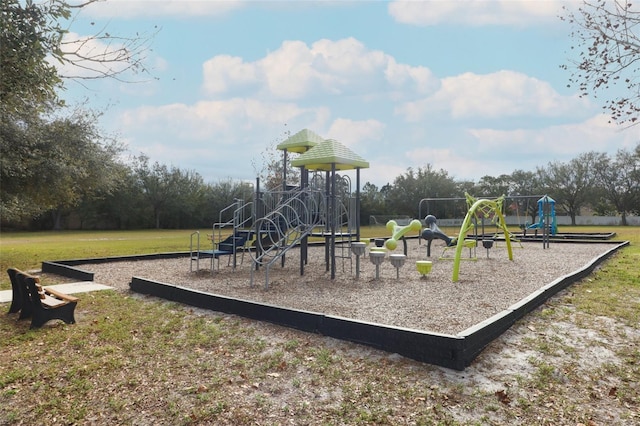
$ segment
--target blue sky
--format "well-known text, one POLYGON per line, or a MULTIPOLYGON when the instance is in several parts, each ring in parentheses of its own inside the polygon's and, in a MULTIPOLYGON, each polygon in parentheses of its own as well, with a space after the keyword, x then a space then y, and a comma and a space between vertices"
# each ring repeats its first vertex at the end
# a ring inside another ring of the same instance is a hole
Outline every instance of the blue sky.
POLYGON ((640 127, 625 129, 608 123, 598 99, 580 99, 575 89, 567 87, 569 73, 559 67, 569 61, 571 28, 558 18, 562 6, 574 7, 577 3, 554 1, 352 1, 195 1, 111 0, 85 7, 70 25, 70 37, 91 35, 104 26, 110 34, 129 36, 159 29, 145 60, 155 79, 133 84, 107 80, 67 81, 63 97, 73 103, 86 99, 90 107, 104 112, 99 126, 120 138, 131 155, 147 154, 151 160, 199 173, 209 183, 230 178, 253 181, 265 161, 285 137, 307 127, 323 137, 337 140, 371 163, 362 173, 361 180, 382 186, 412 168, 430 166, 448 171, 457 181, 533 169, 553 161, 568 161, 589 150, 614 154, 620 148, 633 149, 640 138, 640 127))

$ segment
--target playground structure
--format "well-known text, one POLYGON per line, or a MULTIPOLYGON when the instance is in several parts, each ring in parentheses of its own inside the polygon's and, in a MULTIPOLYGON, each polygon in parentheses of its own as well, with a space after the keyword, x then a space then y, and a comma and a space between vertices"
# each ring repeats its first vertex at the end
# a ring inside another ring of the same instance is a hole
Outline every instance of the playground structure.
POLYGON ((294 248, 299 248, 302 254, 300 258, 300 274, 304 275, 304 268, 307 262, 308 242, 310 237, 319 237, 325 239, 325 262, 327 271, 332 271, 332 280, 335 276, 336 259, 342 259, 343 263, 351 260, 350 244, 358 233, 355 221, 355 205, 353 197, 349 196, 351 188, 350 180, 345 176, 336 176, 336 181, 344 191, 340 191, 333 201, 322 188, 322 179, 312 179, 309 186, 285 191, 257 191, 255 195, 256 213, 253 230, 256 237, 250 254, 252 259, 251 282, 253 284, 255 274, 262 268, 265 276, 265 285, 268 289, 270 269, 279 262, 284 267, 287 252, 294 248))
MULTIPOLYGON (((362 248, 352 249, 354 243, 360 241, 359 205, 360 169, 369 167, 369 163, 336 141, 322 138, 308 129, 303 129, 277 146, 283 153, 283 178, 282 189, 260 190, 260 180, 257 178, 252 202, 237 199, 220 213, 219 221, 214 224, 210 237, 212 249, 202 250, 198 231, 191 234, 191 270, 199 270, 200 257, 210 257, 212 272, 220 266, 220 258, 227 256, 229 266, 233 260, 233 268, 237 268, 238 258, 243 264, 246 251, 252 257, 251 286, 259 270, 264 272, 265 289, 269 287, 269 271, 279 261, 284 268, 287 252, 295 247, 300 249, 300 275, 304 275, 304 268, 307 263, 309 238, 324 238, 326 272, 331 272, 331 279, 335 279, 337 258, 351 265, 352 255, 356 255, 356 277, 359 278, 359 264, 362 248), (296 186, 286 185, 289 152, 299 154, 289 165, 300 168, 300 183, 296 186), (356 170, 355 197, 349 176, 340 176, 337 171, 356 170), (229 213, 232 219, 223 220, 223 214, 229 213)), ((404 243, 404 260, 397 256, 389 257, 396 268, 397 276, 407 254, 405 234, 414 231, 427 241, 427 257, 431 257, 431 244, 434 238, 445 241, 444 252, 455 247, 453 282, 458 281, 462 248, 469 248, 469 259, 478 260, 475 254, 478 243, 478 221, 482 226, 482 246, 488 251, 493 246, 494 238, 484 238, 485 220, 490 220, 502 233, 506 242, 509 259, 513 260, 511 244, 512 235, 508 229, 504 218, 505 196, 494 199, 482 198, 476 199, 465 193, 466 213, 457 236, 449 237, 437 226, 435 215, 426 215, 425 220, 426 228, 420 234, 421 222, 413 219, 407 226, 399 226, 393 219, 386 224, 392 236, 375 242, 384 244, 385 252, 395 250, 400 239, 404 243), (474 230, 474 239, 466 238, 470 230, 474 230)), ((554 200, 545 195, 538 200, 539 222, 521 228, 526 235, 526 229, 543 229, 543 244, 548 247, 549 233, 556 233, 554 200)), ((379 266, 385 257, 375 254, 369 258, 379 266)), ((444 199, 423 199, 419 205, 419 211, 424 201, 444 199)))
MULTIPOLYGON (((326 270, 331 272, 331 279, 335 279, 336 259, 346 260, 351 261, 352 254, 356 256, 356 279, 358 279, 360 256, 365 254, 366 245, 353 245, 359 241, 359 227, 357 209, 359 199, 351 197, 351 183, 348 177, 327 172, 324 178, 316 172, 310 180, 308 171, 302 166, 300 187, 279 191, 261 191, 258 179, 252 204, 237 200, 225 210, 233 210, 232 221, 214 223, 212 242, 217 238, 217 246, 212 250, 199 252, 210 256, 212 272, 214 268, 214 260, 218 259, 218 269, 221 256, 231 256, 234 269, 237 264, 236 256, 240 253, 243 263, 245 251, 249 251, 253 264, 251 271, 251 285, 255 275, 260 269, 264 269, 265 289, 269 284, 269 269, 279 261, 284 266, 287 252, 295 247, 300 249, 300 274, 304 276, 304 268, 307 262, 308 237, 320 237, 325 239, 325 260, 326 270), (222 239, 221 230, 230 225, 234 231, 226 239, 222 239), (250 248, 246 244, 254 238, 250 248), (252 223, 251 228, 247 229, 246 223, 252 223)), ((399 241, 404 241, 404 255, 390 255, 389 260, 396 267, 397 277, 407 255, 405 235, 410 232, 415 232, 427 241, 427 257, 431 257, 431 244, 434 238, 443 240, 446 244, 441 259, 452 259, 454 263, 452 281, 458 281, 463 248, 469 248, 469 259, 476 260, 475 252, 479 238, 488 255, 495 239, 484 237, 485 221, 489 221, 499 229, 506 243, 509 260, 513 260, 511 241, 513 237, 506 225, 503 213, 505 196, 494 199, 477 199, 465 193, 467 211, 456 237, 449 237, 438 227, 436 217, 430 214, 425 217, 426 228, 420 232, 422 225, 419 220, 412 220, 408 225, 400 226, 393 220, 387 222, 386 228, 392 236, 375 242, 381 247, 370 249, 370 261, 376 265, 376 279, 379 279, 379 267, 385 259, 385 253, 395 250, 399 241), (443 257, 448 249, 455 249, 454 257, 443 257), (481 222, 482 237, 477 233, 481 222)), ((553 210, 547 209, 549 215, 542 217, 547 221, 553 210)), ((336 141, 328 141, 332 146, 336 141)))
POLYGON ((555 210, 555 200, 546 195, 537 200, 538 210, 538 222, 530 225, 526 223, 523 227, 523 237, 526 237, 526 231, 529 229, 535 229, 536 235, 538 229, 542 229, 542 239, 544 248, 548 248, 550 241, 550 235, 557 235, 557 222, 555 210))
MULTIPOLYGON (((548 201, 548 212, 547 223, 557 222, 555 219, 555 201, 547 195, 504 195, 503 213, 508 225, 518 227, 521 231, 526 228, 543 230, 541 223, 545 218, 545 201, 548 201)), ((450 218, 463 218, 469 208, 466 197, 435 197, 421 199, 418 205, 418 217, 423 218, 429 214, 433 215, 441 219, 448 218, 447 223, 453 220, 450 218)), ((476 198, 480 198, 491 199, 497 195, 481 195, 476 198)), ((456 226, 461 225, 461 219, 456 219, 456 226)), ((557 225, 554 227, 557 233, 557 225)))
MULTIPOLYGON (((467 206, 467 211, 460 227, 458 235, 454 237, 449 237, 438 227, 436 217, 428 214, 425 218, 426 228, 420 232, 421 224, 419 220, 412 220, 407 226, 398 226, 395 220, 389 220, 386 225, 387 230, 391 232, 392 236, 384 242, 384 249, 391 251, 396 249, 398 240, 402 240, 404 244, 404 258, 407 254, 407 247, 404 235, 411 231, 418 232, 421 238, 427 240, 427 257, 431 257, 431 244, 434 238, 440 239, 445 242, 445 251, 451 248, 455 248, 455 254, 453 258, 447 258, 441 255, 441 259, 452 259, 454 262, 452 278, 453 283, 458 281, 462 249, 466 247, 470 250, 470 259, 478 260, 472 252, 474 252, 480 238, 478 231, 478 221, 481 221, 482 235, 482 245, 487 251, 487 258, 489 250, 494 244, 494 239, 486 239, 484 236, 485 220, 488 220, 500 230, 505 241, 509 260, 513 260, 513 255, 511 242, 512 238, 503 214, 505 196, 494 199, 476 199, 468 194, 464 194, 467 206), (468 238, 469 231, 473 231, 473 239, 468 238)), ((370 254, 371 260, 376 266, 376 279, 380 278, 378 268, 383 260, 380 249, 372 249, 370 254)), ((427 268, 431 268, 431 262, 418 261, 416 267, 423 276, 427 274, 427 268)), ((403 264, 398 257, 390 258, 391 262, 398 265, 397 269, 403 264)))
POLYGON ((294 247, 300 247, 300 274, 304 275, 304 267, 307 262, 308 241, 311 236, 325 239, 325 265, 334 280, 336 271, 336 258, 351 261, 351 242, 360 240, 359 206, 360 169, 369 167, 369 163, 335 140, 324 139, 308 129, 303 129, 278 145, 277 149, 283 151, 283 189, 262 190, 257 178, 253 201, 248 203, 238 200, 221 212, 219 222, 214 224, 211 237, 212 249, 204 251, 201 247, 199 233, 195 231, 191 236, 191 271, 194 263, 198 269, 200 257, 210 257, 213 272, 215 258, 219 263, 222 256, 233 258, 233 267, 237 266, 237 254, 248 251, 252 258, 251 281, 252 286, 255 274, 262 269, 265 277, 265 289, 269 284, 269 269, 279 261, 284 266, 287 252, 294 247), (298 153, 298 157, 290 162, 291 166, 300 168, 300 185, 292 188, 287 185, 286 172, 289 152, 298 153), (354 198, 349 177, 338 175, 337 171, 356 170, 356 189, 354 198), (232 219, 227 221, 222 220, 223 211, 232 211, 232 219), (221 232, 231 228, 231 235, 224 239, 221 232))
POLYGON ((524 229, 548 229, 551 235, 555 235, 557 232, 557 222, 555 208, 555 200, 547 195, 543 195, 537 202, 538 208, 538 222, 531 224, 525 223, 524 229))
MULTIPOLYGON (((359 190, 352 196, 351 181, 348 176, 339 176, 336 169, 348 169, 349 165, 357 169, 359 186, 359 168, 367 163, 357 157, 349 164, 344 153, 339 159, 335 152, 347 150, 335 141, 327 140, 317 145, 310 143, 312 132, 305 130, 293 136, 305 142, 308 149, 292 164, 301 167, 301 186, 290 188, 283 184, 284 190, 261 191, 258 178, 252 203, 238 200, 221 212, 232 210, 232 220, 214 223, 212 239, 214 250, 199 250, 199 233, 192 234, 192 266, 202 255, 211 257, 211 271, 217 258, 219 268, 220 257, 227 255, 235 270, 238 254, 242 264, 246 251, 252 258, 251 286, 258 271, 263 270, 265 287, 269 287, 269 270, 279 261, 284 268, 287 251, 295 247, 300 249, 300 275, 304 275, 310 237, 324 238, 326 272, 331 272, 331 279, 335 278, 337 258, 351 265, 353 254, 356 258, 356 280, 360 277, 360 259, 366 252, 366 244, 359 243, 359 190), (222 230, 232 226, 232 234, 223 239, 222 230), (312 150, 319 145, 321 150, 312 150)), ((495 199, 482 198, 477 199, 465 193, 466 213, 456 236, 449 237, 438 227, 436 216, 429 214, 424 219, 426 228, 421 231, 422 223, 418 220, 411 220, 406 226, 400 226, 393 220, 387 221, 386 228, 391 234, 390 238, 375 239, 377 247, 371 247, 369 259, 376 267, 376 279, 379 279, 379 267, 386 258, 385 254, 396 249, 399 241, 403 241, 405 255, 390 255, 389 260, 396 268, 396 277, 407 256, 406 233, 415 232, 427 242, 427 258, 431 256, 431 244, 434 239, 441 239, 446 244, 440 259, 453 259, 452 282, 458 281, 461 260, 477 260, 476 251, 480 241, 488 256, 496 238, 505 241, 509 260, 513 260, 512 241, 519 241, 508 229, 504 215, 505 195, 495 199), (485 234, 485 226, 488 222, 496 226, 496 232, 488 238, 485 234), (468 258, 461 256, 464 248, 470 249, 468 258), (455 250, 453 257, 445 257, 447 250, 455 250)), ((554 206, 555 202, 551 197, 543 196, 538 199, 539 221, 533 225, 520 226, 526 236, 526 229, 542 229, 544 248, 549 246, 549 235, 554 235, 557 229, 554 206)), ((287 155, 287 143, 300 150, 290 139, 277 147, 284 150, 285 162, 287 155)))
POLYGON ((237 268, 237 253, 241 253, 241 263, 243 262, 245 253, 248 249, 247 243, 253 238, 254 234, 251 230, 246 228, 251 224, 252 216, 251 209, 253 203, 247 203, 242 199, 235 199, 234 203, 219 212, 219 218, 218 222, 214 223, 212 229, 212 234, 206 236, 212 245, 212 249, 201 249, 200 232, 198 231, 193 232, 190 237, 190 271, 194 272, 194 262, 196 271, 200 269, 200 258, 205 257, 210 258, 211 263, 210 268, 212 272, 214 269, 214 261, 218 260, 218 270, 221 257, 228 257, 229 263, 233 260, 233 268, 237 268), (230 226, 233 227, 233 232, 228 237, 223 237, 223 230, 230 226), (226 220, 222 219, 227 216, 230 211, 232 219, 226 220))
POLYGON ((427 257, 431 257, 431 245, 434 238, 440 239, 444 241, 447 247, 451 245, 453 239, 445 234, 437 225, 437 218, 433 215, 428 215, 424 218, 426 227, 421 233, 421 237, 427 241, 427 257))
POLYGON ((404 255, 407 256, 407 249, 406 240, 403 238, 405 234, 411 231, 418 232, 420 231, 422 225, 419 220, 412 220, 408 225, 404 226, 398 226, 395 220, 391 220, 387 222, 386 227, 388 231, 392 232, 392 237, 386 240, 384 244, 387 249, 391 251, 396 249, 398 240, 402 239, 404 246, 404 255))
MULTIPOLYGON (((487 251, 487 258, 496 238, 504 239, 506 243, 509 259, 512 260, 512 241, 519 241, 515 235, 509 231, 505 218, 506 195, 492 200, 484 198, 477 199, 465 193, 467 212, 461 224, 459 233, 457 237, 448 237, 438 226, 436 217, 429 213, 424 218, 426 227, 421 233, 421 237, 427 241, 427 257, 431 257, 431 244, 434 239, 442 239, 445 243, 445 253, 450 247, 455 247, 453 282, 458 281, 462 248, 467 247, 471 250, 478 246, 478 241, 482 239, 482 245, 487 251), (485 222, 487 218, 497 229, 490 238, 485 235, 485 222), (478 234, 478 224, 479 220, 482 231, 478 234), (473 231, 473 235, 469 237, 469 231, 473 231)), ((555 200, 547 195, 542 196, 513 196, 507 197, 515 204, 518 217, 518 225, 522 231, 521 239, 527 238, 526 230, 535 229, 536 237, 538 230, 542 230, 542 236, 543 248, 549 248, 551 236, 557 236, 557 222, 555 208, 555 200), (532 199, 537 199, 538 215, 538 220, 535 224, 520 223, 519 204, 523 200, 527 202, 532 199)), ((437 201, 459 201, 463 198, 427 198, 420 201, 419 212, 421 212, 423 203, 427 203, 437 201)))

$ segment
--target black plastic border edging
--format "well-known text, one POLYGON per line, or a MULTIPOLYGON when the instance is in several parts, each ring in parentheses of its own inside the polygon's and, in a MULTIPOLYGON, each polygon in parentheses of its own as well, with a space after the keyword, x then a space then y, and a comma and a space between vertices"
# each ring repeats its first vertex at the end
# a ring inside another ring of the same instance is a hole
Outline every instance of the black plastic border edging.
POLYGON ((149 260, 168 259, 182 257, 187 257, 191 254, 188 252, 172 252, 148 254, 130 255, 109 257, 89 258, 53 261, 51 262, 70 266, 75 266, 90 263, 111 263, 120 261, 145 260, 149 260))
POLYGON ((77 268, 76 266, 89 263, 109 263, 121 261, 144 260, 165 259, 189 256, 189 252, 170 252, 168 253, 161 253, 142 255, 128 256, 93 258, 65 260, 51 261, 43 261, 41 269, 43 273, 51 273, 73 279, 84 281, 94 281, 94 273, 77 268))
MULTIPOLYGON (((591 273, 595 267, 629 242, 617 243, 609 250, 599 257, 594 259, 583 268, 550 283, 496 315, 454 336, 382 325, 317 313, 285 308, 191 290, 187 288, 157 282, 133 276, 129 287, 134 291, 155 296, 185 304, 260 320, 370 346, 379 349, 395 353, 423 362, 463 371, 487 345, 509 328, 518 320, 560 291, 591 273)), ((82 264, 140 260, 163 259, 189 256, 189 251, 143 255, 58 261, 46 261, 42 263, 42 271, 84 281, 93 281, 94 274, 75 267, 82 264)))
POLYGON ((582 268, 562 277, 544 286, 503 311, 484 321, 458 334, 459 337, 464 337, 465 341, 463 358, 467 360, 467 366, 492 341, 506 331, 517 321, 559 292, 592 273, 595 268, 621 248, 626 246, 630 243, 627 241, 617 244, 609 250, 591 261, 582 268))
POLYGON ((215 311, 233 314, 261 321, 266 321, 276 324, 370 346, 379 349, 400 354, 420 361, 460 370, 465 368, 464 360, 459 358, 457 354, 461 352, 463 339, 453 336, 400 328, 353 320, 314 312, 291 309, 192 290, 187 288, 136 277, 132 277, 130 287, 132 291, 215 311))
POLYGON ((602 255, 594 259, 583 268, 561 278, 545 286, 503 311, 455 336, 365 322, 318 313, 291 309, 222 296, 193 290, 183 287, 158 282, 133 276, 130 285, 132 291, 206 309, 233 314, 249 318, 316 333, 369 346, 402 355, 415 360, 458 370, 465 370, 488 344, 507 330, 518 320, 556 294, 570 285, 590 274, 596 267, 619 249, 629 244, 628 241, 617 244, 602 255))
POLYGON ((62 276, 82 281, 94 281, 94 273, 87 271, 59 262, 55 262, 43 261, 41 269, 43 273, 51 273, 62 276))

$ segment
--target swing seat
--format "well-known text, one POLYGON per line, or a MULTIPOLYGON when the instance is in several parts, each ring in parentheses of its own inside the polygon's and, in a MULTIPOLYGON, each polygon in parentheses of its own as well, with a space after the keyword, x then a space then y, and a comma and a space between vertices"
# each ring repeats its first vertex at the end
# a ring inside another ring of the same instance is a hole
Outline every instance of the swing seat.
MULTIPOLYGON (((477 241, 472 239, 465 239, 463 242, 463 247, 469 249, 469 258, 460 258, 463 260, 477 260, 477 257, 473 254, 473 250, 477 247, 477 241)), ((451 249, 456 249, 457 243, 452 242, 451 245, 445 246, 441 255, 439 259, 444 260, 454 260, 454 257, 446 256, 447 251, 451 249)))

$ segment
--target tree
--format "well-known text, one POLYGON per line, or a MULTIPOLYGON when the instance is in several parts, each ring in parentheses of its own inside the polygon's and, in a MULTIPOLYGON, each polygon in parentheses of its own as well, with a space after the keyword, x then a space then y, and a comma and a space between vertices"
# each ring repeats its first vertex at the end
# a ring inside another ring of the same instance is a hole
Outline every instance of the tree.
MULTIPOLYGON (((509 180, 509 190, 508 195, 515 197, 530 197, 542 195, 544 191, 538 174, 531 171, 516 170, 511 173, 509 180)), ((537 213, 538 213, 537 202, 527 198, 526 201, 522 200, 518 200, 517 207, 517 213, 519 216, 520 212, 519 208, 522 204, 524 215, 531 217, 531 223, 534 223, 537 213)))
MULTIPOLYGON (((150 51, 151 43, 159 28, 155 26, 153 32, 137 32, 133 37, 110 34, 105 26, 92 35, 60 39, 59 49, 52 52, 55 59, 62 64, 70 65, 69 71, 61 73, 62 79, 84 80, 108 78, 123 82, 134 82, 126 74, 143 74, 150 78, 150 72, 145 65, 146 53, 150 51)), ((67 6, 71 8, 82 8, 99 0, 90 0, 78 6, 67 6)), ((69 29, 58 26, 55 30, 64 35, 69 33, 69 29)))
POLYGON ((508 194, 509 192, 510 181, 511 179, 509 175, 503 174, 497 177, 488 176, 488 175, 482 177, 479 181, 476 188, 479 192, 478 197, 486 197, 493 198, 508 194))
POLYGON ((78 112, 75 117, 54 121, 46 124, 42 136, 42 149, 37 158, 38 164, 35 168, 35 180, 43 191, 41 199, 44 204, 51 206, 54 220, 54 229, 61 229, 61 219, 63 215, 83 201, 91 198, 100 193, 109 193, 117 184, 117 158, 123 149, 118 143, 111 141, 104 142, 94 124, 95 120, 93 114, 86 114, 78 112))
POLYGON ((560 17, 576 28, 570 35, 577 40, 577 45, 571 48, 578 52, 578 58, 570 65, 561 65, 565 69, 571 69, 570 85, 576 85, 583 96, 596 96, 601 92, 605 92, 620 84, 627 90, 625 95, 607 100, 602 108, 608 111, 612 120, 619 123, 636 123, 640 112, 640 52, 640 39, 637 32, 640 24, 640 11, 629 1, 613 0, 584 0, 577 12, 573 12, 565 6, 565 16, 560 17))
POLYGON ((42 120, 33 120, 27 125, 5 120, 0 127, 0 146, 2 190, 0 192, 0 209, 4 221, 17 221, 27 218, 34 218, 46 212, 54 212, 54 228, 60 229, 62 214, 76 206, 83 200, 100 192, 108 192, 115 186, 117 174, 112 171, 117 167, 116 159, 122 148, 116 143, 101 140, 93 115, 82 111, 76 111, 69 117, 55 119, 49 122, 42 120))
POLYGON ((596 199, 595 189, 596 177, 595 170, 600 168, 602 162, 607 160, 605 154, 593 152, 589 152, 580 155, 567 163, 555 162, 549 163, 547 167, 538 169, 541 179, 546 191, 556 202, 556 206, 560 206, 566 210, 567 214, 571 217, 572 225, 576 225, 576 217, 580 212, 581 208, 596 199))
POLYGON ((56 90, 62 83, 55 67, 46 60, 47 56, 58 49, 61 35, 50 26, 50 21, 69 16, 69 10, 58 3, 35 5, 29 1, 24 8, 18 0, 0 0, 0 13, 2 17, 0 27, 0 84, 0 115, 4 122, 7 117, 20 116, 33 111, 40 112, 52 106, 57 100, 56 90))
POLYGON ((208 213, 208 224, 210 227, 213 223, 220 222, 225 222, 233 220, 233 210, 228 210, 221 214, 223 210, 234 203, 238 199, 248 202, 252 199, 254 190, 253 185, 247 182, 235 181, 228 179, 224 179, 210 185, 206 209, 208 213))
POLYGON ((369 182, 367 182, 362 188, 360 195, 360 224, 369 224, 370 215, 381 215, 385 214, 385 201, 383 193, 379 190, 377 186, 369 182))
MULTIPOLYGON (((163 228, 182 228, 188 226, 210 226, 219 220, 219 213, 226 207, 234 203, 236 199, 249 200, 254 188, 246 182, 221 181, 216 184, 205 185, 202 178, 197 172, 184 170, 158 163, 150 164, 147 156, 141 155, 134 159, 134 172, 136 180, 135 186, 140 188, 140 193, 148 215, 152 217, 153 226, 158 229, 163 228)), ((227 216, 220 219, 224 221, 231 219, 234 211, 229 211, 227 216)))
POLYGON ((627 216, 630 212, 637 211, 640 193, 640 157, 632 152, 624 150, 619 150, 616 155, 614 160, 607 158, 602 162, 597 165, 596 174, 599 186, 603 189, 601 197, 610 203, 621 217, 622 225, 627 225, 627 216))
POLYGON ((394 181, 392 188, 387 198, 388 203, 387 206, 390 214, 402 214, 417 217, 419 208, 420 201, 425 198, 452 197, 456 194, 457 185, 453 178, 452 179, 444 169, 436 170, 429 164, 423 168, 418 168, 416 172, 410 167, 405 174, 397 177, 394 181))
POLYGON ((167 166, 156 162, 152 165, 149 164, 149 159, 146 155, 141 155, 135 159, 134 168, 137 180, 137 184, 141 189, 146 204, 152 212, 153 222, 156 229, 160 229, 162 224, 161 219, 164 216, 171 210, 179 194, 178 188, 175 182, 176 169, 171 169, 167 166))
POLYGON ((83 210, 79 215, 83 218, 82 227, 96 228, 135 229, 152 227, 145 212, 145 205, 142 195, 142 191, 138 184, 133 169, 127 164, 121 163, 112 172, 112 176, 117 183, 109 192, 100 192, 91 199, 85 200, 78 210, 83 210))
MULTIPOLYGON (((252 158, 252 165, 257 176, 261 182, 261 190, 278 191, 284 189, 285 167, 286 166, 286 185, 300 185, 300 169, 291 167, 291 161, 293 156, 297 156, 298 154, 287 152, 287 165, 284 164, 285 160, 284 152, 279 152, 276 148, 280 140, 275 140, 270 143, 261 154, 258 160, 252 158)), ((290 131, 287 129, 279 139, 286 140, 290 135, 290 131)))

